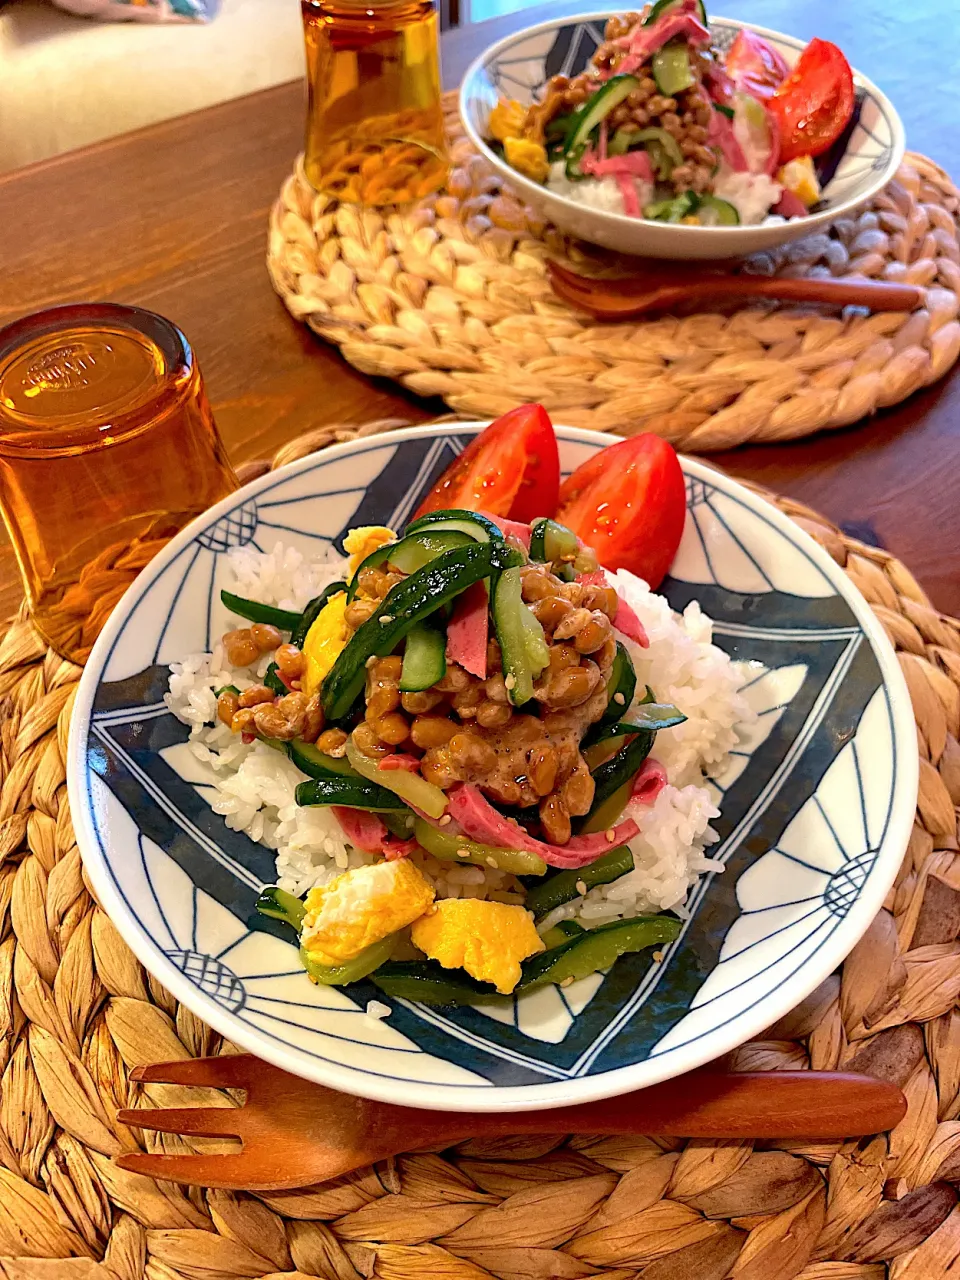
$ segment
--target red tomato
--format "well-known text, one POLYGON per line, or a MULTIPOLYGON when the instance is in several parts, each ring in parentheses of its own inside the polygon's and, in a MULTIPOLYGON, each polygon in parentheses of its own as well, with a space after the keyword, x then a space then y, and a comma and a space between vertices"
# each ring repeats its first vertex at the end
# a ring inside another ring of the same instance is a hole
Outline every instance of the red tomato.
POLYGON ((685 482, 674 448, 658 436, 644 433, 602 450, 577 469, 561 486, 556 519, 576 532, 584 543, 594 548, 601 564, 609 568, 624 568, 640 576, 655 590, 667 573, 679 546, 686 514, 685 482))
POLYGON ((855 98, 851 68, 841 50, 834 44, 815 38, 805 48, 791 73, 768 100, 768 107, 778 118, 780 130, 780 164, 800 156, 817 156, 826 151, 844 130, 853 112, 855 98))
POLYGON ((724 64, 726 71, 738 87, 761 99, 767 99, 789 74, 789 68, 785 60, 778 50, 762 37, 744 28, 740 30, 727 54, 724 64))
POLYGON ((455 508, 484 512, 527 523, 538 515, 551 516, 556 508, 560 473, 558 449, 551 421, 541 404, 522 406, 507 413, 492 423, 472 441, 456 461, 448 468, 417 510, 416 517, 438 509, 455 508))

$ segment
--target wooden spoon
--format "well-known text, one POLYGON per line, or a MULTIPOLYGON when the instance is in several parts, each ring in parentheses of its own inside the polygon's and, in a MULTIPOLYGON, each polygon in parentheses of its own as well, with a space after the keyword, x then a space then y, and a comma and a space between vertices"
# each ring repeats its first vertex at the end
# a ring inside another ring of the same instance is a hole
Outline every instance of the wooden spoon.
POLYGON ((154 1064, 130 1072, 135 1081, 246 1089, 246 1103, 238 1108, 123 1109, 116 1116, 123 1124, 186 1135, 242 1138, 243 1150, 238 1153, 181 1156, 137 1153, 119 1156, 120 1167, 157 1178, 222 1188, 279 1189, 318 1183, 404 1151, 447 1146, 471 1137, 491 1138, 523 1134, 638 1134, 720 1138, 849 1138, 893 1128, 906 1114, 904 1094, 893 1084, 861 1075, 812 1071, 744 1073, 702 1070, 625 1095, 596 1102, 531 1112, 475 1113, 428 1111, 391 1105, 344 1094, 286 1073, 248 1054, 154 1064))
POLYGON ((924 293, 920 286, 867 279, 847 279, 768 277, 739 272, 697 268, 697 264, 667 264, 615 279, 587 278, 550 259, 547 264, 553 290, 568 303, 601 319, 623 320, 658 311, 699 310, 708 305, 726 304, 744 299, 769 298, 791 302, 824 303, 839 307, 854 305, 877 311, 911 311, 923 305, 924 293))

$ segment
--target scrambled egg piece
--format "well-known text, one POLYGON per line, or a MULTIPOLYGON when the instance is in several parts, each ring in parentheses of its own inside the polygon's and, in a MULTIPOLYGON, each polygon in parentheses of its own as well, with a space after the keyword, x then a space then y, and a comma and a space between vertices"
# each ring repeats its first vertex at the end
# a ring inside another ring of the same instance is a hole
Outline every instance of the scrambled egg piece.
POLYGON ((498 102, 491 112, 488 121, 488 127, 493 138, 504 143, 510 138, 517 139, 520 135, 525 121, 526 111, 522 104, 515 100, 503 99, 498 102))
POLYGON ((501 994, 510 994, 521 977, 520 961, 543 950, 545 945, 537 932, 530 914, 521 906, 474 899, 446 899, 437 903, 434 910, 414 922, 411 933, 413 943, 445 968, 461 967, 478 980, 493 983, 501 994))
POLYGON ((776 180, 795 195, 809 208, 820 198, 821 190, 816 174, 812 157, 804 156, 790 161, 778 171, 776 180))
POLYGON ((344 540, 344 548, 350 558, 349 565, 350 575, 354 573, 365 558, 379 548, 389 543, 397 541, 397 536, 393 530, 383 526, 362 526, 349 531, 344 540))
POLYGON ((539 142, 513 137, 509 137, 504 140, 504 153, 508 164, 522 174, 539 183, 546 182, 550 168, 545 149, 539 142))
POLYGON ((301 686, 302 690, 309 695, 317 693, 322 682, 331 669, 349 639, 350 631, 345 620, 347 597, 344 591, 331 598, 321 611, 311 626, 305 638, 302 651, 306 660, 306 668, 303 674, 301 686))
POLYGON ((318 962, 328 965, 340 965, 352 959, 368 947, 410 924, 425 912, 434 901, 435 891, 416 866, 404 858, 391 862, 381 862, 349 870, 327 885, 311 889, 305 901, 306 913, 301 934, 301 944, 315 956, 318 962))

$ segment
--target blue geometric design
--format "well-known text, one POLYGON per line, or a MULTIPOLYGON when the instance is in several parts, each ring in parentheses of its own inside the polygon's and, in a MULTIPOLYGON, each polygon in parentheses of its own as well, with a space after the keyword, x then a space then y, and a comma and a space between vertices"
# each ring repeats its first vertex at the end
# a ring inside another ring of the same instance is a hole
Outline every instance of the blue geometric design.
MULTIPOLYGON (((715 621, 715 642, 736 660, 754 663, 758 725, 712 782, 722 810, 711 854, 726 870, 702 877, 691 894, 681 937, 654 962, 649 953, 624 957, 589 991, 572 989, 548 998, 566 1010, 559 1031, 538 1033, 539 1005, 507 1001, 495 1018, 474 1009, 435 1010, 397 1000, 383 1023, 362 1016, 365 1005, 383 994, 366 982, 344 992, 308 983, 282 926, 255 913, 256 895, 274 876, 273 854, 213 814, 203 784, 180 775, 169 763, 189 732, 164 706, 168 660, 204 646, 205 635, 217 633, 220 548, 228 529, 306 526, 284 538, 309 556, 322 544, 338 547, 353 524, 402 524, 471 435, 468 427, 359 440, 347 450, 303 460, 282 477, 266 476, 230 508, 185 532, 118 612, 87 672, 74 723, 76 770, 70 799, 97 888, 145 962, 188 1003, 235 1040, 311 1073, 362 1091, 387 1096, 379 1081, 424 1084, 459 1106, 494 1085, 538 1097, 629 1068, 631 1085, 662 1077, 680 1054, 685 1069, 759 1029, 786 981, 801 996, 855 939, 864 905, 882 898, 903 844, 902 796, 913 786, 907 754, 898 764, 896 742, 903 731, 899 675, 840 572, 788 522, 721 476, 687 463, 690 509, 681 549, 662 591, 677 611, 696 600, 715 621), (835 798, 860 795, 863 817, 855 824, 835 798)), ((582 432, 559 431, 565 472, 606 442, 582 432)))
POLYGON ((243 503, 240 508, 217 521, 215 525, 197 538, 198 545, 216 552, 222 552, 251 543, 257 530, 258 520, 256 501, 250 500, 243 503))

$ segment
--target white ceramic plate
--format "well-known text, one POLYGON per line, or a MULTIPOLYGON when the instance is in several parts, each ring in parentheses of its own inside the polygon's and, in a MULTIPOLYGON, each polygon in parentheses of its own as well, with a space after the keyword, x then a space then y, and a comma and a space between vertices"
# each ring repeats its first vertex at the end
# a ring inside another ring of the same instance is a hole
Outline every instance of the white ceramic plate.
MULTIPOLYGON (((366 1001, 385 998, 369 983, 345 990, 311 985, 283 928, 255 914, 259 888, 275 879, 272 854, 226 825, 210 808, 209 778, 185 745, 187 730, 163 706, 169 663, 208 646, 227 626, 218 591, 229 582, 225 551, 247 543, 269 550, 280 539, 308 553, 327 548, 355 524, 402 524, 480 423, 407 430, 337 445, 248 484, 190 525, 140 575, 115 610, 84 671, 72 720, 68 759, 69 795, 78 841, 97 896, 143 964, 192 1011, 246 1049, 292 1072, 358 1094, 430 1108, 489 1110, 532 1109, 611 1095, 688 1071, 755 1035, 801 1000, 841 962, 879 909, 899 865, 914 818, 918 771, 914 721, 901 672, 883 631, 849 580, 797 525, 729 479, 687 459, 688 517, 681 548, 663 590, 677 609, 696 599, 716 621, 716 642, 732 655, 760 663, 748 691, 758 722, 711 784, 722 811, 712 852, 726 870, 704 876, 690 897, 691 919, 657 965, 647 953, 621 958, 608 973, 479 1009, 437 1010, 397 1000, 383 1022, 365 1016, 366 1001)), ((609 436, 563 427, 558 432, 564 473, 612 442, 609 436)))
MULTIPOLYGON (((575 237, 620 252, 659 258, 694 259, 740 257, 809 235, 871 200, 894 176, 904 154, 905 136, 899 116, 883 92, 861 73, 854 71, 858 113, 856 123, 831 159, 832 173, 816 211, 801 219, 758 226, 706 227, 667 224, 588 208, 550 191, 515 171, 487 144, 487 117, 500 97, 514 98, 525 104, 537 99, 547 80, 556 74, 575 75, 583 70, 602 40, 606 19, 624 10, 605 10, 567 18, 551 20, 507 37, 484 51, 468 69, 460 90, 460 115, 469 138, 506 183, 515 188, 525 201, 557 226, 575 237)), ((716 44, 727 49, 742 27, 767 38, 793 66, 806 42, 748 23, 719 17, 709 23, 716 44)))

